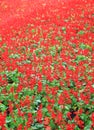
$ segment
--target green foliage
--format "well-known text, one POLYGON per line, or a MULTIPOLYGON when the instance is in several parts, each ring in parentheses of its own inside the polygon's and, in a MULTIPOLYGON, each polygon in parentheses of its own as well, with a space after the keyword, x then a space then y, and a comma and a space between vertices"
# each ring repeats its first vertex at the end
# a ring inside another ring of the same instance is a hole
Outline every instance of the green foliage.
POLYGON ((36 122, 31 126, 31 130, 45 130, 44 127, 44 125, 39 123, 36 123, 36 122))
POLYGON ((42 112, 45 118, 46 116, 50 117, 50 115, 46 107, 45 106, 42 110, 42 112))
POLYGON ((84 50, 85 49, 87 49, 92 50, 92 49, 89 45, 82 43, 80 44, 80 48, 84 50))
POLYGON ((91 127, 91 123, 92 123, 89 117, 89 115, 82 113, 80 117, 84 122, 85 124, 84 130, 89 130, 91 127))
POLYGON ((67 63, 66 62, 62 62, 62 66, 66 67, 67 65, 67 63))
POLYGON ((48 81, 47 84, 52 87, 58 86, 59 87, 60 86, 60 82, 57 80, 55 79, 51 82, 48 81))
POLYGON ((36 57, 37 55, 38 57, 40 52, 41 54, 42 48, 39 48, 35 50, 36 57))
POLYGON ((66 27, 63 26, 62 29, 63 33, 67 34, 66 33, 66 27))
POLYGON ((82 30, 81 29, 78 33, 79 35, 83 35, 85 32, 82 30))
POLYGON ((70 80, 70 88, 75 88, 76 86, 75 87, 75 82, 72 80, 70 80))
POLYGON ((74 62, 79 63, 80 61, 84 61, 87 60, 87 57, 83 55, 78 55, 74 61, 74 62))
POLYGON ((3 73, 7 76, 7 80, 9 84, 10 84, 17 83, 15 84, 19 83, 19 81, 18 77, 22 76, 21 75, 18 71, 19 70, 15 70, 13 71, 5 71, 5 73, 3 73))
POLYGON ((0 103, 0 111, 3 112, 7 109, 6 105, 0 103))
POLYGON ((20 57, 20 55, 18 54, 12 54, 8 57, 15 59, 19 59, 20 57))
POLYGON ((87 120, 85 126, 84 130, 89 130, 91 128, 91 124, 92 124, 91 120, 87 120))
POLYGON ((77 126, 76 125, 75 130, 79 130, 81 129, 77 126))
POLYGON ((58 127, 52 119, 51 118, 50 123, 51 129, 54 130, 58 128, 56 127, 58 127))
POLYGON ((56 47, 54 46, 53 45, 50 49, 50 54, 53 56, 57 55, 56 54, 56 47))

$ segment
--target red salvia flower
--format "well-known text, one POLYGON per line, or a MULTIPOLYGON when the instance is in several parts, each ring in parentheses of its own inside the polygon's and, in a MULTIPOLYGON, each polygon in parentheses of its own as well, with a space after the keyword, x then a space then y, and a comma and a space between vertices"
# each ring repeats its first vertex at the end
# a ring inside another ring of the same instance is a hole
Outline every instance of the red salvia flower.
POLYGON ((6 113, 2 113, 4 114, 0 113, 0 126, 3 127, 5 125, 6 121, 6 113))
POLYGON ((39 80, 38 85, 38 92, 40 93, 42 90, 42 84, 39 80))
POLYGON ((37 112, 37 117, 36 118, 38 122, 41 122, 42 120, 42 110, 40 108, 37 112))

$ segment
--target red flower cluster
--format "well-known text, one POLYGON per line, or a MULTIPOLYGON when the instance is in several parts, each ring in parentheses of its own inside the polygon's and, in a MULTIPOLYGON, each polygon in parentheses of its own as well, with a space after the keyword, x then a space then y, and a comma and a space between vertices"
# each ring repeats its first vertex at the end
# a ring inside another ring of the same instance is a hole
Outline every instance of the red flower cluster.
POLYGON ((6 123, 6 113, 2 113, 4 114, 0 113, 0 128, 1 126, 3 130, 4 130, 5 127, 4 126, 6 123))

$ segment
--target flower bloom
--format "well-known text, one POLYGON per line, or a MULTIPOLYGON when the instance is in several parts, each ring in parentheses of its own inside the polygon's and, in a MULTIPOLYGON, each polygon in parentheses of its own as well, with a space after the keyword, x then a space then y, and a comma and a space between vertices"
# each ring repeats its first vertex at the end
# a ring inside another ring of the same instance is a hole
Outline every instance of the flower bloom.
POLYGON ((69 124, 68 123, 67 128, 66 130, 74 130, 75 126, 74 124, 69 124))
POLYGON ((42 121, 42 113, 41 109, 37 111, 37 121, 40 122, 42 121))
POLYGON ((3 127, 5 123, 6 117, 6 115, 1 113, 0 114, 0 126, 3 127))
POLYGON ((22 130, 22 124, 20 124, 17 129, 18 130, 22 130))
POLYGON ((91 116, 92 124, 93 128, 94 126, 94 111, 91 116))
POLYGON ((91 118, 91 119, 94 123, 94 113, 92 113, 91 118))
POLYGON ((49 126, 47 126, 45 130, 51 130, 51 127, 49 126))

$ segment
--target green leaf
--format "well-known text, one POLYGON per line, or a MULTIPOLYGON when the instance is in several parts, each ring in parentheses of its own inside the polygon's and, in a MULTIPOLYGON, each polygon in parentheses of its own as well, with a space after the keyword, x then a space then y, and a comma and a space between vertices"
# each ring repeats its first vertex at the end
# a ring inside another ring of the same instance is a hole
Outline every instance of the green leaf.
POLYGON ((65 28, 63 25, 62 30, 66 35, 66 27, 65 28))
POLYGON ((19 59, 20 57, 20 55, 18 54, 12 54, 8 57, 15 59, 19 59))
POLYGON ((9 91, 12 86, 9 84, 6 86, 6 90, 9 91))
POLYGON ((48 85, 53 87, 58 86, 60 86, 60 84, 58 80, 54 79, 53 81, 48 83, 48 85))
POLYGON ((89 116, 83 113, 82 114, 81 116, 80 116, 83 121, 86 122, 87 122, 89 117, 87 117, 89 116))
POLYGON ((13 94, 11 93, 10 93, 7 98, 8 98, 8 101, 10 99, 12 101, 16 100, 15 99, 13 94))
POLYGON ((56 47, 54 46, 53 45, 50 49, 50 54, 53 56, 57 55, 56 54, 56 47))
POLYGON ((30 64, 31 62, 31 61, 27 59, 28 60, 24 60, 23 63, 26 64, 30 64))
POLYGON ((23 121, 22 117, 17 117, 16 119, 17 127, 18 125, 23 123, 23 121))
POLYGON ((37 57, 39 54, 42 50, 42 48, 39 48, 35 50, 35 53, 37 57))
POLYGON ((78 103, 77 102, 77 99, 73 96, 71 96, 72 102, 74 104, 78 103))
POLYGON ((56 126, 53 120, 51 118, 50 123, 50 125, 52 129, 53 130, 57 129, 56 128, 56 126))
POLYGON ((32 129, 30 130, 44 130, 44 126, 45 125, 41 124, 35 122, 31 127, 32 129))
POLYGON ((81 49, 86 49, 86 45, 83 43, 81 43, 80 46, 81 49))
POLYGON ((59 105, 57 104, 59 103, 55 103, 54 106, 54 110, 60 110, 61 109, 59 105))
POLYGON ((45 108, 48 104, 48 102, 46 98, 44 96, 42 99, 42 104, 45 108))
POLYGON ((66 67, 67 65, 67 63, 66 62, 62 62, 62 66, 66 67))
POLYGON ((62 46, 58 47, 58 52, 59 54, 62 50, 62 47, 60 47, 62 46))
POLYGON ((74 62, 79 63, 80 61, 84 61, 87 60, 87 57, 83 55, 78 55, 74 61, 74 62))
POLYGON ((78 33, 79 35, 83 35, 85 32, 82 30, 81 29, 78 33))
POLYGON ((18 83, 19 82, 18 77, 22 75, 17 71, 17 69, 13 71, 6 71, 5 73, 7 77, 7 80, 9 84, 18 83))
POLYGON ((51 48, 52 51, 56 50, 56 48, 57 47, 53 46, 51 48))
POLYGON ((11 116, 7 116, 6 119, 6 123, 9 123, 13 121, 12 117, 11 116))
POLYGON ((51 51, 50 53, 52 57, 53 55, 53 58, 56 54, 56 52, 55 51, 51 51))
POLYGON ((85 49, 87 49, 92 50, 92 49, 89 45, 82 43, 80 44, 80 48, 84 50, 85 49))
POLYGON ((70 88, 74 88, 75 86, 75 82, 72 80, 70 80, 70 88))
POLYGON ((26 95, 30 96, 34 95, 34 90, 32 90, 28 88, 23 88, 22 92, 24 93, 24 96, 28 96, 26 95))
POLYGON ((62 31, 66 31, 66 27, 63 26, 62 29, 62 31))
POLYGON ((4 104, 0 104, 0 111, 4 112, 7 108, 4 104))
POLYGON ((44 116, 46 116, 50 117, 50 113, 48 112, 47 108, 43 108, 42 111, 44 116))
POLYGON ((90 130, 91 126, 91 124, 92 124, 90 120, 89 119, 86 123, 86 127, 85 125, 84 130, 90 130))
POLYGON ((34 33, 37 31, 34 29, 31 30, 33 34, 34 33))
POLYGON ((79 130, 81 129, 77 126, 76 125, 75 130, 79 130))

